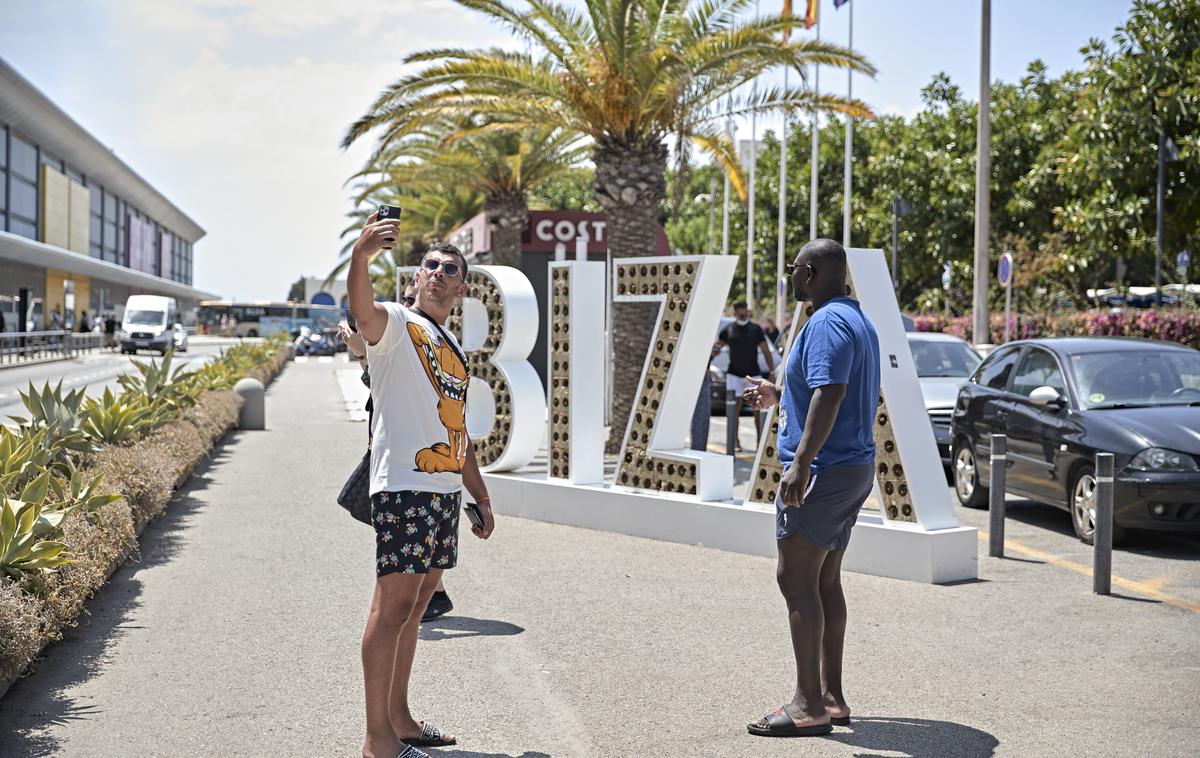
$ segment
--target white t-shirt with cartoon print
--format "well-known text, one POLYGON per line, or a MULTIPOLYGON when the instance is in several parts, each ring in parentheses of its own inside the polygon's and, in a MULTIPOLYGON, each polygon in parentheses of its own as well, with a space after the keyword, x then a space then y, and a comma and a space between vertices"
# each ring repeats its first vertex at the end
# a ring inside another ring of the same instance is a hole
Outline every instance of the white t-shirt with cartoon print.
POLYGON ((455 347, 445 344, 439 330, 425 317, 396 303, 382 303, 389 314, 384 334, 376 345, 368 345, 368 360, 374 411, 371 454, 371 493, 411 490, 440 493, 458 492, 462 486, 461 471, 466 459, 467 433, 465 419, 465 405, 468 374, 459 357, 461 350, 452 335, 447 334, 455 347))

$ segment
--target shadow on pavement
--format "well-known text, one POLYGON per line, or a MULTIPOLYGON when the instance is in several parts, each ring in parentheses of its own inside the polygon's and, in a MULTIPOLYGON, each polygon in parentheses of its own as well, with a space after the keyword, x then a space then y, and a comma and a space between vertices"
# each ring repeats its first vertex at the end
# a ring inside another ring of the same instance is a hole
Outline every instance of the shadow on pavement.
POLYGON ((527 751, 517 755, 506 753, 492 753, 458 750, 434 750, 430 755, 447 758, 552 758, 549 754, 541 752, 531 752, 527 751))
POLYGON ((990 758, 1000 742, 992 735, 979 729, 951 722, 899 717, 854 717, 849 727, 839 729, 829 736, 822 738, 873 752, 856 753, 856 758, 893 758, 902 753, 907 758, 941 758, 952 755, 958 758, 990 758))
POLYGON ((89 680, 103 669, 110 646, 134 627, 128 622, 139 605, 143 584, 137 575, 142 569, 167 563, 180 551, 191 516, 203 504, 191 494, 206 488, 212 477, 209 469, 226 459, 237 438, 230 438, 216 446, 208 459, 200 464, 186 484, 174 495, 165 512, 146 527, 139 539, 139 552, 113 574, 105 585, 89 600, 76 628, 65 630, 62 640, 49 646, 36 664, 34 673, 16 682, 0 703, 0 754, 6 758, 31 758, 56 755, 61 749, 54 727, 99 718, 103 712, 95 706, 77 704, 66 692, 89 680))
POLYGON ((485 619, 478 619, 466 616, 446 616, 420 624, 419 639, 431 641, 483 636, 511 636, 525 632, 524 628, 508 622, 485 619))
MULTIPOLYGON (((1148 557, 1195 561, 1200 560, 1200 533, 1170 533, 1136 530, 1129 530, 1124 540, 1114 550, 1148 557)), ((1076 541, 1069 513, 1061 508, 1025 500, 1009 502, 1006 514, 1008 518, 1057 533, 1076 541)))

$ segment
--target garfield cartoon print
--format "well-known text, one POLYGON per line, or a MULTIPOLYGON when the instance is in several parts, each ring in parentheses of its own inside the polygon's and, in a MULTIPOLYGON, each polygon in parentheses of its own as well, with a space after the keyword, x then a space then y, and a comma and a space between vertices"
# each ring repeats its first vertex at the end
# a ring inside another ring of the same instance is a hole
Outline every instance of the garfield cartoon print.
POLYGON ((434 442, 430 446, 416 451, 414 464, 416 469, 424 473, 461 472, 466 459, 468 441, 465 412, 465 401, 469 378, 467 370, 456 351, 444 340, 439 344, 435 344, 429 332, 419 324, 409 321, 407 328, 419 360, 438 397, 438 417, 447 434, 447 440, 434 442))

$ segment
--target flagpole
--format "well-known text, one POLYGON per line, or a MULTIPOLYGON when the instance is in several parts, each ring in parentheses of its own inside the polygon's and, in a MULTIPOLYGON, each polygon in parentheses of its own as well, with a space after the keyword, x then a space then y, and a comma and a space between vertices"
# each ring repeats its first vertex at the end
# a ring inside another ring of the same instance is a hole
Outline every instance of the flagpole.
MULTIPOLYGON (((784 110, 780 132, 780 150, 778 228, 777 261, 776 276, 777 280, 776 295, 776 327, 781 329, 784 322, 785 279, 784 275, 785 259, 785 233, 787 190, 787 113, 784 110)), ((785 66, 783 85, 786 93, 788 84, 788 70, 785 66)))
MULTIPOLYGON (((730 196, 730 184, 729 173, 725 170, 724 183, 723 212, 722 221, 722 236, 721 255, 729 255, 730 196)), ((734 150, 735 160, 737 155, 736 143, 734 139, 735 126, 731 114, 731 94, 727 100, 726 132, 734 150)))
MULTIPOLYGON (((811 143, 810 176, 810 240, 815 240, 817 236, 818 222, 818 185, 819 163, 819 143, 820 139, 818 119, 818 111, 814 109, 811 116, 811 143)), ((814 93, 819 94, 819 64, 814 64, 814 93)), ((818 11, 816 21, 816 41, 820 41, 820 16, 818 3, 818 11)))
MULTIPOLYGON (((847 248, 851 247, 852 176, 851 171, 853 128, 853 118, 847 113, 845 128, 844 188, 843 239, 843 246, 847 248)), ((849 33, 848 48, 853 50, 853 22, 854 4, 850 2, 849 17, 849 33)), ((852 70, 848 68, 847 93, 847 99, 852 99, 852 70)))

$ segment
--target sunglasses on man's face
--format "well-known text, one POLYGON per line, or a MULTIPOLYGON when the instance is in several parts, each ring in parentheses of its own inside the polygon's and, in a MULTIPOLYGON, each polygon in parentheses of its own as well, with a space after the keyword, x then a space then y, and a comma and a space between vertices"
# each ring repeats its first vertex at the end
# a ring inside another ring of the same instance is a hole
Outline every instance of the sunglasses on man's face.
POLYGON ((457 263, 445 261, 440 261, 432 259, 425 259, 422 264, 423 268, 429 272, 436 272, 439 268, 449 277, 456 277, 460 272, 460 267, 457 263))
POLYGON ((785 272, 788 277, 792 277, 798 269, 802 267, 810 269, 810 271, 815 271, 810 264, 800 264, 792 263, 785 265, 785 272))
POLYGON ((404 306, 408 307, 412 307, 415 303, 415 297, 409 296, 404 296, 401 301, 404 306))

